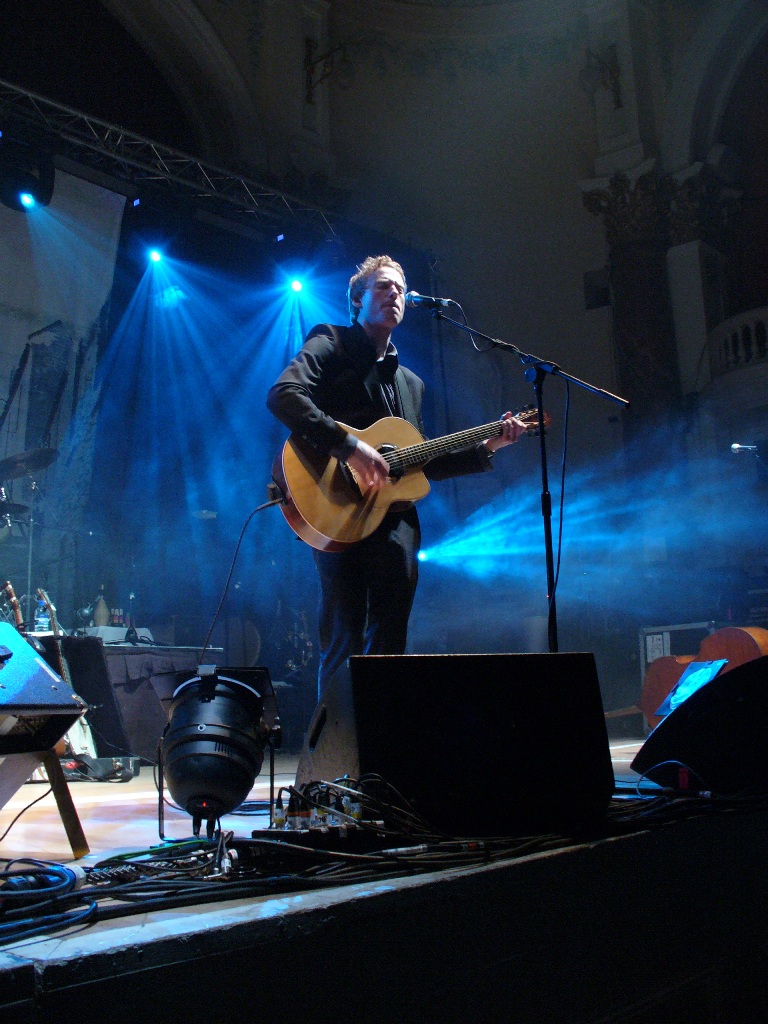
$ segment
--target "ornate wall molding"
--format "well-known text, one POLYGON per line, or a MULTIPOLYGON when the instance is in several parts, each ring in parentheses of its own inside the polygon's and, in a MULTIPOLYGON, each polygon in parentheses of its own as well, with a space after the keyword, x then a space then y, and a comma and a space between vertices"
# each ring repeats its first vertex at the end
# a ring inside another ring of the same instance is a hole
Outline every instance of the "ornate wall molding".
POLYGON ((648 172, 631 181, 625 173, 614 174, 605 187, 585 192, 583 200, 586 209, 591 213, 603 218, 608 245, 611 249, 629 243, 652 243, 664 247, 668 239, 669 199, 669 180, 660 178, 652 172, 648 172))
POLYGON ((632 179, 624 173, 616 173, 602 186, 584 189, 583 200, 585 208, 594 215, 602 216, 609 247, 636 242, 652 242, 665 248, 702 239, 717 247, 727 247, 740 209, 739 192, 726 186, 707 170, 706 165, 698 164, 682 176, 661 175, 651 170, 632 179))

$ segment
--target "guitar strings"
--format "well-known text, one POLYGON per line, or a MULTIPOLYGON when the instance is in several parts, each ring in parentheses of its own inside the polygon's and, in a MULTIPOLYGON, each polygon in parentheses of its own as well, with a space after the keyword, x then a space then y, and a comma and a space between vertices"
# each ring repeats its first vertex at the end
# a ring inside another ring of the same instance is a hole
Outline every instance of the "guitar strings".
MULTIPOLYGON (((490 423, 462 431, 440 438, 384 453, 384 457, 392 469, 421 464, 438 455, 451 452, 458 446, 467 445, 500 434, 503 428, 501 420, 495 420, 490 423)), ((525 413, 517 413, 518 418, 525 418, 525 413)))

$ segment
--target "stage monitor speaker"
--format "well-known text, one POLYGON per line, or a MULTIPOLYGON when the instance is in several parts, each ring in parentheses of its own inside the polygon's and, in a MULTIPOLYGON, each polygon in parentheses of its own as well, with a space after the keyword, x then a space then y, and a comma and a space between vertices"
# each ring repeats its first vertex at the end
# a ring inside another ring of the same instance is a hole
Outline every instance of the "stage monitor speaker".
POLYGON ((36 770, 44 753, 52 748, 80 717, 86 707, 71 688, 9 623, 0 622, 0 808, 36 770))
POLYGON ((376 773, 393 785, 435 829, 454 835, 476 836, 579 832, 603 820, 615 786, 594 656, 586 653, 557 654, 486 654, 371 656, 350 658, 350 681, 334 683, 315 710, 299 762, 296 784, 376 773))
POLYGON ((705 790, 724 795, 768 791, 768 763, 765 752, 768 741, 768 657, 760 657, 717 677, 697 690, 658 724, 632 762, 631 769, 659 785, 680 789, 705 790))
MULTIPOLYGON (((131 756, 139 753, 132 746, 122 711, 110 681, 104 646, 100 638, 90 637, 64 637, 61 641, 63 655, 67 662, 74 689, 89 705, 88 720, 99 757, 131 756)), ((54 637, 42 637, 48 660, 54 664, 56 657, 54 637)), ((156 731, 155 750, 163 728, 156 731)))
MULTIPOLYGON (((158 746, 168 720, 167 712, 178 672, 183 671, 190 677, 198 668, 198 653, 196 649, 165 648, 145 645, 105 645, 100 637, 91 636, 62 637, 62 652, 68 664, 73 688, 89 704, 88 720, 99 757, 138 756, 151 763, 156 762, 158 746)), ((57 657, 53 637, 42 637, 48 662, 55 666, 57 657)))

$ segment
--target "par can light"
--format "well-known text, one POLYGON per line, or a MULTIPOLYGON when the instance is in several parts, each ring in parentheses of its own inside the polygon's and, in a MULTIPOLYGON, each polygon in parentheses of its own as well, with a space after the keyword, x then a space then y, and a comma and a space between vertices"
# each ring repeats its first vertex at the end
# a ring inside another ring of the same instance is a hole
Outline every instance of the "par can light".
POLYGON ((25 212, 36 206, 48 206, 52 198, 55 180, 55 168, 50 155, 25 143, 8 137, 0 133, 0 203, 14 210, 25 212))
POLYGON ((162 772, 173 800, 193 817, 193 835, 199 835, 202 820, 206 820, 208 838, 213 837, 216 821, 239 806, 247 797, 262 767, 266 746, 270 742, 279 747, 280 723, 274 691, 267 668, 219 668, 201 665, 196 676, 182 680, 173 693, 169 722, 163 736, 161 747, 162 772))

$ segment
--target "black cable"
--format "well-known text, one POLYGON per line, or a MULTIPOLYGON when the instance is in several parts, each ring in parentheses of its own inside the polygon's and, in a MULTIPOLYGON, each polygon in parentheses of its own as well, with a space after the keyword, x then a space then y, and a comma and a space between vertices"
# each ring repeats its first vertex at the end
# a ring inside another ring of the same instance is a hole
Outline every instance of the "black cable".
POLYGON ((242 527, 231 562, 229 571, 220 600, 215 612, 209 629, 203 645, 198 654, 198 659, 201 660, 209 645, 213 631, 226 599, 233 575, 237 559, 247 528, 255 514, 267 508, 283 503, 286 499, 282 496, 263 503, 252 510, 247 517, 242 527))
POLYGON ((668 765, 675 765, 689 773, 701 782, 704 789, 704 781, 700 775, 683 762, 676 759, 667 759, 654 765, 638 777, 635 784, 636 792, 639 792, 639 787, 644 779, 649 777, 650 773, 668 765))
MULTIPOLYGON (((14 902, 41 902, 73 891, 79 879, 85 878, 82 869, 75 870, 56 863, 27 858, 17 858, 7 861, 0 861, 7 865, 0 873, 0 891, 3 903, 14 902), (13 865, 24 865, 15 870, 13 865)), ((5 906, 2 913, 7 914, 9 910, 5 906)))
POLYGON ((70 913, 64 912, 57 914, 47 915, 40 919, 34 918, 16 922, 11 925, 0 924, 0 944, 18 941, 36 935, 46 933, 68 927, 94 919, 98 909, 96 903, 89 903, 86 907, 70 913))
POLYGON ((368 773, 359 780, 343 779, 332 783, 319 781, 306 784, 300 791, 288 786, 288 792, 321 810, 336 814, 353 824, 381 834, 406 835, 421 837, 435 837, 443 835, 415 812, 403 795, 379 775, 368 773), (363 811, 367 811, 367 819, 359 820, 325 804, 320 798, 327 789, 352 793, 359 798, 363 811), (385 797, 381 800, 370 791, 375 785, 384 791, 385 797), (399 801, 399 805, 393 802, 393 798, 399 801), (384 824, 373 824, 381 820, 384 824), (313 797, 313 792, 317 792, 317 797, 313 797))
MULTIPOLYGON (((339 835, 340 849, 317 848, 308 842, 280 841, 280 834, 247 841, 239 848, 232 832, 221 832, 211 841, 197 838, 133 853, 114 855, 85 870, 85 885, 72 868, 29 860, 8 861, 5 878, 27 880, 30 886, 4 901, 0 943, 7 944, 44 932, 59 931, 83 923, 207 903, 360 883, 499 861, 561 848, 575 839, 556 834, 509 837, 456 838, 432 837, 407 845, 424 825, 396 790, 380 776, 371 774, 356 780, 347 777, 331 782, 315 781, 296 792, 300 798, 348 819, 335 803, 330 809, 324 801, 339 793, 352 794, 388 822, 400 816, 409 827, 398 835, 406 844, 365 852, 343 848, 344 837, 339 835), (303 869, 275 871, 274 863, 282 854, 283 864, 301 862, 303 869), (405 807, 386 806, 384 799, 387 795, 403 802, 405 807)), ((626 801, 613 800, 598 835, 605 838, 694 816, 738 809, 763 812, 768 806, 768 793, 742 793, 727 797, 682 795, 666 789, 649 798, 639 797, 626 801)), ((392 834, 373 822, 362 823, 381 836, 392 834)), ((280 792, 291 792, 294 787, 281 787, 280 792)))
MULTIPOLYGON (((134 755, 122 747, 115 744, 106 739, 102 733, 88 720, 88 725, 91 732, 100 741, 97 746, 101 749, 102 745, 110 748, 116 752, 117 756, 124 757, 133 757, 134 755)), ((97 710, 104 706, 102 705, 91 705, 88 711, 97 710)), ((143 760, 149 760, 147 757, 143 760)))
POLYGON ((475 333, 469 328, 468 321, 463 309, 459 303, 453 302, 454 305, 459 311, 463 325, 467 328, 473 348, 480 353, 484 353, 494 348, 492 343, 484 348, 480 347, 477 342, 475 333))
POLYGON ((24 813, 47 796, 48 794, 52 792, 52 787, 49 786, 42 795, 35 799, 21 810, 20 810, 7 827, 0 837, 0 842, 2 842, 7 836, 15 824, 24 813))
POLYGON ((124 784, 135 776, 123 766, 114 767, 110 774, 101 774, 90 768, 87 762, 82 760, 80 756, 75 754, 63 759, 68 764, 67 773, 77 772, 77 777, 67 781, 85 781, 93 783, 124 784), (76 762, 74 767, 69 766, 69 762, 76 762))

